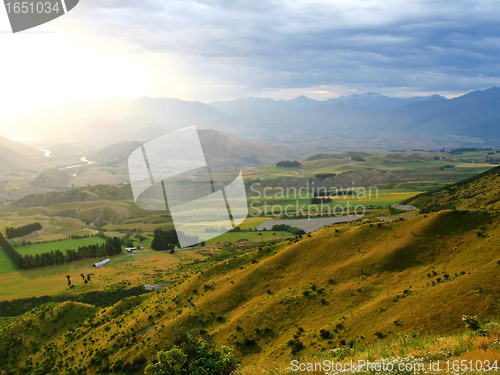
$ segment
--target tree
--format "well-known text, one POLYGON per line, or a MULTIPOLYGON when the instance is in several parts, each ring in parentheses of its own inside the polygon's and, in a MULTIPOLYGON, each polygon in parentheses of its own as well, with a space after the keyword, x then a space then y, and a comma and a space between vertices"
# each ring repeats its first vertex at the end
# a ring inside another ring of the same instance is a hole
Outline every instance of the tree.
POLYGON ((148 365, 145 370, 145 375, 209 375, 213 374, 222 375, 228 375, 236 372, 239 366, 239 361, 233 356, 232 351, 229 347, 224 346, 216 348, 201 337, 197 338, 188 333, 186 341, 179 346, 175 345, 166 351, 160 351, 158 354, 158 362, 148 365))
POLYGON ((68 286, 71 286, 71 282, 70 278, 71 276, 70 275, 66 275, 67 280, 68 284, 68 286))
POLYGON ((179 241, 177 236, 177 232, 174 230, 165 231, 159 228, 154 231, 154 237, 151 245, 152 249, 157 250, 172 250, 175 246, 179 246, 179 241))

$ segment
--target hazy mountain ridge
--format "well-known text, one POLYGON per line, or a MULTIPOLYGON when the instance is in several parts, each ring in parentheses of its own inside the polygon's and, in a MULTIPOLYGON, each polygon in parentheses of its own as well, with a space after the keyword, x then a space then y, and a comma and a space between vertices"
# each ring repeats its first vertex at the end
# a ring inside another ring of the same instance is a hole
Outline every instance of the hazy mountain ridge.
POLYGON ((119 187, 107 185, 99 185, 89 187, 61 192, 50 192, 25 196, 12 204, 13 206, 22 207, 41 207, 48 206, 60 203, 93 201, 104 200, 109 200, 113 201, 134 199, 133 198, 130 186, 123 187, 119 187))
MULTIPOLYGON (((367 142, 376 137, 390 136, 441 137, 443 143, 448 138, 463 137, 463 144, 500 146, 500 88, 491 88, 483 91, 475 91, 453 99, 447 99, 437 95, 404 99, 387 97, 376 93, 354 95, 323 101, 314 100, 302 96, 291 100, 277 100, 257 98, 248 98, 225 102, 214 102, 207 104, 199 102, 160 98, 143 98, 128 101, 119 97, 59 105, 2 123, 6 129, 16 129, 17 135, 59 139, 99 140, 114 144, 123 141, 145 141, 170 130, 195 124, 199 129, 212 129, 229 132, 237 136, 257 139, 299 141, 303 138, 341 136, 345 138, 360 136, 369 136, 367 142)), ((391 147, 389 142, 385 147, 391 147)), ((367 146, 374 147, 375 143, 367 146)))
POLYGON ((61 188, 65 188, 71 185, 72 177, 66 173, 58 169, 49 169, 43 172, 32 181, 31 180, 31 185, 41 188, 54 188, 56 189, 61 188))
POLYGON ((43 155, 41 152, 34 149, 19 142, 13 141, 7 138, 0 136, 0 172, 6 172, 17 171, 21 168, 35 168, 43 159, 43 155))

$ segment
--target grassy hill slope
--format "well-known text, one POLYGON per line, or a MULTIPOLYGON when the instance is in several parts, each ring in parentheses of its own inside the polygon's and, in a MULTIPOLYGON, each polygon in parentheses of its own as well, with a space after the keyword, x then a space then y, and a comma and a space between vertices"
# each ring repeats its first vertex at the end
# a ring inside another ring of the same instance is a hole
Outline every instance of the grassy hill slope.
MULTIPOLYGON (((40 320, 36 309, 16 318, 0 321, 0 341, 7 343, 0 348, 2 356, 10 359, 0 370, 58 369, 53 373, 140 373, 146 362, 154 361, 158 351, 167 347, 179 336, 179 332, 193 330, 210 334, 217 343, 231 345, 245 365, 260 365, 269 372, 278 364, 287 367, 292 357, 331 353, 333 348, 368 348, 409 335, 432 336, 460 335, 463 331, 462 315, 476 315, 482 322, 498 320, 500 312, 500 213, 494 199, 499 193, 498 172, 495 168, 479 177, 424 196, 429 207, 471 208, 475 210, 440 210, 390 222, 350 223, 326 227, 307 236, 242 252, 234 252, 219 262, 183 264, 175 269, 176 279, 164 289, 146 295, 125 298, 111 307, 81 306, 83 319, 72 326, 65 324, 68 314, 50 313, 50 319, 40 320), (35 338, 20 333, 30 327, 40 332, 35 338)), ((498 348, 487 352, 493 338, 483 344, 487 358, 498 357, 498 348)), ((49 305, 46 309, 63 309, 65 305, 49 305)), ((459 359, 463 350, 448 355, 459 359)), ((131 278, 135 270, 131 267, 125 278, 131 278)), ((151 269, 154 273, 159 266, 152 264, 151 269)))
POLYGON ((500 209, 500 196, 499 192, 500 180, 500 167, 496 167, 481 174, 434 191, 423 193, 406 201, 405 204, 412 204, 422 209, 427 212, 432 212, 444 209, 500 209))
MULTIPOLYGON (((350 224, 334 228, 325 228, 295 243, 268 246, 222 262, 182 282, 140 299, 128 299, 107 310, 102 310, 77 329, 79 340, 72 341, 67 338, 68 332, 54 333, 43 343, 43 348, 56 347, 55 361, 93 372, 100 366, 134 366, 147 360, 153 360, 157 351, 167 346, 179 328, 205 330, 215 337, 216 341, 236 347, 237 353, 247 364, 266 363, 289 360, 291 356, 290 342, 300 342, 303 347, 297 354, 303 355, 336 348, 347 342, 354 346, 380 342, 384 337, 395 338, 397 332, 415 331, 422 334, 448 335, 462 331, 461 314, 477 314, 482 321, 498 318, 500 287, 499 219, 497 213, 446 211, 389 223, 356 225, 350 224), (325 339, 320 336, 320 330, 330 331, 331 337, 325 339), (98 361, 92 359, 95 353, 101 353, 98 361)), ((48 350, 42 350, 33 355, 33 361, 41 364, 48 360, 48 350)), ((18 340, 19 352, 26 352, 28 343, 18 340)), ((10 323, 8 329, 15 332, 20 322, 10 323)))
POLYGON ((97 185, 83 188, 62 192, 51 192, 40 194, 35 194, 24 197, 13 203, 13 206, 22 207, 32 207, 47 206, 61 203, 80 202, 103 200, 114 200, 112 201, 132 199, 132 194, 130 186, 123 187, 119 187, 108 185, 97 185))

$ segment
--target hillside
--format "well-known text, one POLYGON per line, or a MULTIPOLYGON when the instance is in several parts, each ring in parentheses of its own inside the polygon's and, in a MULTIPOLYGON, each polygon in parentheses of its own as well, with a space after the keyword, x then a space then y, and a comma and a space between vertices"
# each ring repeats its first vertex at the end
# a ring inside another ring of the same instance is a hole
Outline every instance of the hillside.
MULTIPOLYGON (((102 369, 127 372, 140 371, 145 363, 155 360, 157 351, 168 346, 183 331, 208 332, 217 343, 231 345, 245 365, 257 365, 269 369, 289 362, 292 357, 331 352, 332 348, 364 348, 411 334, 424 337, 455 335, 463 332, 462 314, 477 315, 482 322, 498 319, 500 312, 498 301, 500 294, 500 220, 497 208, 486 203, 487 210, 444 210, 390 222, 367 221, 326 227, 309 236, 247 250, 234 245, 211 261, 184 263, 174 270, 151 264, 151 270, 170 286, 154 293, 125 299, 110 307, 56 304, 49 304, 8 321, 0 331, 2 357, 11 359, 4 368, 50 368, 57 364, 61 372, 78 370, 90 374, 102 369), (66 309, 80 308, 84 314, 77 318, 66 309), (33 329, 43 335, 30 336, 33 329), (24 334, 24 326, 34 327, 24 334)), ((492 195, 498 195, 500 184, 490 185, 499 172, 495 169, 460 184, 456 190, 470 195, 461 201, 460 207, 482 207, 475 203, 485 201, 479 186, 492 187, 492 195)), ((124 266, 119 273, 131 281, 135 279, 133 267, 124 266)))
MULTIPOLYGON (((293 149, 282 143, 264 142, 258 142, 239 139, 229 134, 218 131, 206 129, 198 129, 199 138, 206 158, 211 164, 221 168, 243 168, 249 166, 255 166, 275 163, 281 160, 291 158, 298 158, 298 154, 293 149)), ((123 142, 116 144, 110 145, 99 151, 89 155, 88 159, 98 164, 105 165, 117 165, 121 164, 125 165, 132 151, 141 145, 141 142, 123 142)))
POLYGON ((35 149, 25 145, 23 143, 19 142, 0 136, 0 147, 14 153, 19 155, 19 154, 29 158, 41 158, 43 154, 39 151, 35 150, 35 149))
POLYGON ((0 136, 0 173, 18 171, 27 168, 33 167, 34 161, 39 162, 41 158, 42 154, 35 150, 21 144, 0 136))
POLYGON ((31 180, 31 185, 41 188, 51 188, 55 189, 66 188, 71 185, 72 177, 66 173, 60 170, 56 169, 49 169, 38 175, 32 182, 31 180))
POLYGON ((54 319, 46 320, 36 311, 9 323, 0 334, 11 346, 2 348, 5 358, 11 358, 9 366, 27 366, 23 356, 12 356, 13 352, 31 354, 34 364, 59 363, 63 367, 88 369, 83 373, 91 373, 104 366, 117 369, 121 366, 141 368, 145 360, 152 361, 158 349, 167 346, 180 329, 203 329, 215 337, 217 343, 231 345, 246 364, 285 362, 291 358, 290 340, 298 340, 302 345, 301 356, 341 346, 343 341, 355 346, 379 342, 383 337, 395 338, 397 332, 415 331, 422 335, 430 333, 446 335, 462 332, 461 314, 478 315, 482 322, 497 318, 500 312, 497 301, 500 290, 500 255, 498 251, 499 214, 459 212, 440 212, 416 217, 400 222, 326 228, 296 243, 270 246, 228 259, 210 268, 201 270, 193 277, 150 295, 123 300, 109 309, 100 309, 73 332, 65 322, 73 315, 57 313, 51 305, 43 310, 54 319), (14 341, 12 332, 23 332, 22 326, 28 324, 43 332, 52 332, 45 340, 37 336, 36 345, 45 349, 33 352, 34 339, 20 333, 14 341), (320 330, 331 332, 331 338, 321 339, 320 330), (476 235, 481 227, 482 236, 476 235))
POLYGON ((112 165, 124 162, 126 161, 131 152, 141 145, 141 142, 122 142, 120 143, 111 145, 88 156, 88 160, 90 160, 98 164, 105 164, 112 165))
POLYGON ((426 212, 432 212, 444 209, 491 209, 500 210, 500 196, 499 192, 500 180, 500 167, 496 167, 479 175, 442 188, 438 190, 422 193, 404 202, 407 204, 412 204, 420 208, 426 212))
POLYGON ((124 187, 119 187, 107 185, 97 185, 78 189, 61 192, 50 192, 46 193, 29 195, 22 198, 13 203, 12 206, 23 207, 37 207, 48 206, 60 203, 81 202, 103 200, 112 200, 116 201, 121 200, 133 199, 130 186, 124 187))

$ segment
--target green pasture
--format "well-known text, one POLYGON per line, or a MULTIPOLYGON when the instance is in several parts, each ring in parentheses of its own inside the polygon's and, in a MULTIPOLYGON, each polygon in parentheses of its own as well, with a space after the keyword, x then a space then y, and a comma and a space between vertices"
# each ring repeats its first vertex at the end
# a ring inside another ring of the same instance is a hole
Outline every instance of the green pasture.
MULTIPOLYGON (((319 209, 330 210, 332 213, 334 208, 340 209, 341 206, 344 210, 349 207, 353 208, 358 205, 362 205, 366 207, 376 207, 383 208, 387 206, 399 203, 420 193, 421 191, 400 188, 394 189, 376 188, 378 189, 366 189, 364 194, 357 194, 354 196, 339 196, 333 199, 332 202, 320 204, 311 204, 312 193, 308 192, 304 192, 295 194, 280 194, 280 190, 271 191, 267 191, 266 197, 263 195, 259 198, 255 195, 249 199, 249 209, 250 215, 258 216, 262 214, 274 214, 279 215, 281 211, 290 214, 295 213, 297 209, 315 212, 319 209)), ((261 223, 255 223, 256 226, 261 223)))
POLYGON ((22 243, 11 241, 16 250, 20 255, 33 255, 40 254, 52 251, 59 250, 64 251, 72 249, 77 249, 80 247, 98 244, 102 244, 106 242, 103 238, 94 236, 95 237, 87 237, 79 239, 72 239, 57 241, 45 242, 22 245, 22 243))
POLYGON ((267 241, 275 239, 285 238, 293 236, 292 234, 287 232, 265 231, 255 231, 247 232, 243 231, 241 232, 228 232, 221 235, 212 239, 206 241, 207 245, 214 245, 218 243, 225 243, 227 242, 236 243, 239 241, 247 241, 254 242, 267 241))
POLYGON ((16 270, 17 268, 10 258, 1 247, 0 249, 0 274, 10 272, 16 270))

